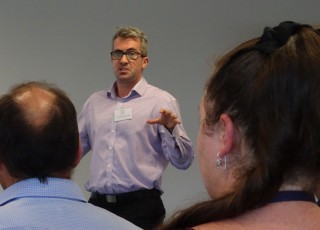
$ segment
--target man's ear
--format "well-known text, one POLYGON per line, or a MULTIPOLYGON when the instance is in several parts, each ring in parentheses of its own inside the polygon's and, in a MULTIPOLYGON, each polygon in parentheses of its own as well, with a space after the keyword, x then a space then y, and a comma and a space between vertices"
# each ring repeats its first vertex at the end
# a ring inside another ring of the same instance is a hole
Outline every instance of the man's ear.
POLYGON ((6 166, 4 162, 0 161, 0 184, 3 190, 7 188, 18 181, 18 179, 13 177, 8 171, 6 166))
POLYGON ((147 67, 149 62, 149 58, 147 57, 143 57, 143 61, 142 68, 145 69, 147 67))
POLYGON ((236 133, 235 130, 235 126, 231 118, 228 114, 224 113, 220 116, 219 123, 220 135, 219 139, 220 143, 220 149, 219 153, 220 157, 223 157, 231 152, 232 148, 233 149, 236 137, 235 138, 236 133))
POLYGON ((79 163, 80 162, 82 157, 82 153, 80 141, 79 140, 78 152, 77 150, 77 155, 74 162, 74 167, 76 167, 79 163))

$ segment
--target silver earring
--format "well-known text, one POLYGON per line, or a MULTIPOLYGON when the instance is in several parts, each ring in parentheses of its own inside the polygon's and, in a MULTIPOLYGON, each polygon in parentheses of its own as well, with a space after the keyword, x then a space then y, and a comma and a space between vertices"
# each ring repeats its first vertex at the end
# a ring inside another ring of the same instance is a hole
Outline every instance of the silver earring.
POLYGON ((218 155, 220 154, 218 151, 217 155, 216 166, 218 168, 224 168, 222 169, 226 170, 226 156, 223 158, 222 158, 218 155))

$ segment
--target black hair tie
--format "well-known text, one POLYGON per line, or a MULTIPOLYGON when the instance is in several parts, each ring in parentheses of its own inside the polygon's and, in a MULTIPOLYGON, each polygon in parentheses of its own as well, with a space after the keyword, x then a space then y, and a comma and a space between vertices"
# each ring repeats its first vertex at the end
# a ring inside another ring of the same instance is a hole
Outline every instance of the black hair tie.
POLYGON ((265 27, 264 31, 260 39, 255 46, 255 48, 263 53, 267 54, 271 54, 272 53, 279 48, 286 44, 290 37, 302 28, 306 27, 308 28, 312 28, 311 26, 307 25, 306 24, 302 25, 301 24, 289 21, 286 21, 281 23, 277 26, 272 28, 268 27, 265 27))

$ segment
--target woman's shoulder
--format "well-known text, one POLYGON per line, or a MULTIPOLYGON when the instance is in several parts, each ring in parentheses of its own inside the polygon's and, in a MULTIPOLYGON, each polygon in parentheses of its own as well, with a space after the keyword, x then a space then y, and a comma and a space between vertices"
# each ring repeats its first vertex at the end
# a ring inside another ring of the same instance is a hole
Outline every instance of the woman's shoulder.
POLYGON ((214 230, 218 229, 229 230, 269 230, 273 229, 282 230, 296 230, 301 229, 316 230, 320 229, 320 208, 315 205, 317 204, 306 202, 282 202, 275 204, 266 206, 247 213, 238 217, 208 223, 193 227, 192 230, 214 230))

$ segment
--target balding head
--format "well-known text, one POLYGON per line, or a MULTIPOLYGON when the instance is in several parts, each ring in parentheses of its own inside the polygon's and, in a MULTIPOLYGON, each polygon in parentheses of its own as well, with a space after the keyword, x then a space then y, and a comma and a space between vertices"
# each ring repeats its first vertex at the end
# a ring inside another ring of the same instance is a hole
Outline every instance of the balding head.
POLYGON ((16 86, 7 94, 3 95, 0 99, 0 160, 4 164, 11 175, 19 179, 36 177, 41 181, 45 181, 47 177, 62 177, 69 178, 73 167, 77 158, 79 143, 78 131, 76 117, 76 112, 73 104, 63 91, 51 85, 41 82, 28 82, 16 86))
POLYGON ((35 128, 39 128, 45 125, 49 121, 52 110, 54 105, 55 95, 48 91, 42 89, 37 86, 31 86, 29 87, 24 87, 16 92, 16 95, 13 95, 14 99, 21 108, 25 116, 26 121, 35 128))

